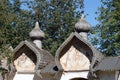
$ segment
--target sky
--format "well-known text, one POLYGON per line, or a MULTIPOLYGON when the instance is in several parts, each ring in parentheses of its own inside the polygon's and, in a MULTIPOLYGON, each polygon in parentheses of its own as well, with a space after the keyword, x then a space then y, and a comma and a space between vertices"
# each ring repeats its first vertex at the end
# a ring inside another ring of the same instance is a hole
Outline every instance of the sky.
POLYGON ((88 14, 86 17, 86 21, 90 23, 92 27, 93 26, 95 26, 98 22, 99 21, 95 20, 95 17, 99 16, 94 13, 99 9, 97 8, 101 6, 100 0, 84 0, 85 10, 85 15, 88 14))

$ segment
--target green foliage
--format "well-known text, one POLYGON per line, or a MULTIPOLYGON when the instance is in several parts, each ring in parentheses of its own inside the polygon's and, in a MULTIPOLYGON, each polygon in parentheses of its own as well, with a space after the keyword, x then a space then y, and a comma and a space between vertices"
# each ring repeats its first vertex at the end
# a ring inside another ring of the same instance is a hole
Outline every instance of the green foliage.
POLYGON ((0 74, 4 76, 7 71, 5 68, 1 67, 2 64, 1 61, 2 60, 6 59, 7 61, 6 67, 8 67, 11 62, 13 59, 12 60, 13 52, 12 53, 11 49, 9 49, 9 45, 11 45, 15 48, 20 42, 21 41, 29 38, 28 34, 30 30, 32 25, 31 21, 33 20, 31 18, 32 12, 30 11, 23 10, 19 7, 22 5, 20 1, 18 0, 14 0, 14 3, 10 2, 13 0, 0 0, 0 74))
MULTIPOLYGON (((77 0, 32 0, 28 1, 22 0, 0 0, 0 48, 4 50, 4 49, 2 46, 9 44, 11 44, 13 47, 14 48, 22 41, 26 39, 28 40, 29 39, 29 35, 28 35, 30 31, 33 27, 35 23, 35 15, 32 14, 35 14, 35 9, 39 9, 39 16, 40 28, 45 32, 46 36, 46 37, 43 42, 43 48, 47 50, 54 55, 57 49, 61 44, 70 34, 74 29, 73 30, 74 25, 77 21, 77 17, 78 19, 80 15, 80 13, 77 9, 82 6, 80 6, 81 1, 77 0), (23 8, 25 6, 25 4, 27 9, 23 8)), ((9 53, 8 51, 6 54, 9 53)))
MULTIPOLYGON (((26 33, 24 35, 26 35, 27 29, 25 29, 27 25, 25 25, 25 23, 28 24, 28 22, 26 22, 29 18, 23 16, 27 13, 24 12, 26 11, 20 10, 20 12, 18 11, 14 8, 15 6, 15 2, 13 5, 10 1, 6 0, 0 0, 0 42, 1 46, 3 44, 13 44, 11 45, 15 47, 16 45, 17 44, 18 44, 20 40, 23 40, 23 35, 22 33, 26 33), (20 13, 18 14, 17 14, 18 12, 20 13), (21 18, 22 17, 24 18, 21 18), (19 34, 20 33, 22 34, 19 34)), ((26 36, 24 36, 25 39, 26 36)))
POLYGON ((33 4, 37 4, 31 8, 35 9, 38 8, 39 10, 40 15, 39 18, 40 25, 41 29, 45 32, 46 36, 45 40, 43 41, 43 45, 44 49, 48 50, 49 51, 50 51, 54 56, 57 49, 70 34, 74 29, 73 30, 74 25, 77 21, 78 16, 80 16, 80 12, 76 11, 77 8, 80 7, 78 3, 80 3, 79 0, 44 0, 38 1, 40 0, 35 0, 33 3, 33 4))
POLYGON ((120 55, 120 1, 118 0, 101 0, 102 4, 102 5, 99 9, 99 13, 98 11, 99 15, 98 19, 100 22, 100 23, 98 27, 98 31, 99 31, 98 33, 100 37, 98 38, 99 40, 99 49, 107 56, 111 56, 120 55))
POLYGON ((28 34, 31 28, 31 22, 30 24, 31 19, 32 18, 28 16, 31 16, 30 11, 27 11, 20 9, 20 4, 19 0, 15 0, 13 4, 11 1, 12 0, 0 0, 0 60, 4 59, 6 56, 8 60, 8 65, 12 60, 12 55, 13 55, 11 51, 7 48, 9 47, 5 47, 9 44, 10 44, 14 47, 16 47, 20 42, 21 41, 27 39, 29 37, 28 34))
POLYGON ((13 57, 12 59, 13 56, 13 53, 12 48, 8 45, 2 45, 0 49, 0 75, 5 76, 5 75, 8 71, 8 69, 7 69, 9 65, 13 60, 12 61, 13 57), (2 67, 2 63, 3 63, 7 66, 3 67, 2 67), (7 63, 6 63, 1 60, 7 60, 7 63))
POLYGON ((0 49, 0 53, 1 57, 0 55, 0 60, 7 59, 8 60, 7 64, 10 64, 11 62, 12 60, 13 62, 12 58, 13 54, 12 47, 9 45, 2 45, 2 47, 0 49))

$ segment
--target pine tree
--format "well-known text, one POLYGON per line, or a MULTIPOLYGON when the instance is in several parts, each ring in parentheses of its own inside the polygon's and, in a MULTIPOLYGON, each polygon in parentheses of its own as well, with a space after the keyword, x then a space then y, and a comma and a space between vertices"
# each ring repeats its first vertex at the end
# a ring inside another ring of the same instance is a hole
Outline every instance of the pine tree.
POLYGON ((45 40, 43 42, 44 48, 51 52, 54 55, 57 49, 70 34, 74 29, 73 30, 74 25, 77 21, 77 18, 81 18, 78 16, 80 16, 80 12, 76 9, 80 7, 80 1, 78 0, 42 0, 38 1, 40 0, 35 0, 34 4, 35 4, 37 5, 32 8, 34 9, 38 8, 39 10, 39 14, 40 12, 39 18, 40 26, 44 32, 45 32, 46 36, 45 40))
POLYGON ((39 0, 27 1, 15 0, 11 0, 9 1, 5 0, 1 0, 0 6, 3 6, 1 7, 0 18, 1 16, 0 25, 1 30, 0 33, 0 42, 1 46, 3 45, 10 44, 15 48, 20 42, 26 39, 29 39, 29 35, 28 35, 31 29, 34 25, 35 21, 35 10, 38 9, 39 9, 39 20, 41 29, 46 33, 46 37, 44 41, 43 40, 44 49, 48 50, 49 51, 54 55, 57 49, 70 34, 74 29, 73 30, 74 25, 80 17, 80 12, 76 9, 80 8, 80 3, 82 3, 78 0, 65 0, 67 1, 61 0, 39 0), (25 7, 29 8, 26 10, 21 7, 23 4, 27 4, 27 6, 25 7))
POLYGON ((120 1, 118 0, 101 0, 102 4, 102 5, 99 9, 99 15, 98 19, 100 22, 98 30, 100 35, 99 40, 100 41, 99 44, 100 42, 99 47, 100 45, 99 49, 107 56, 111 56, 120 55, 119 52, 120 54, 120 1))
POLYGON ((0 0, 0 57, 1 55, 0 60, 3 58, 4 59, 5 57, 9 57, 7 58, 11 60, 8 61, 13 60, 11 59, 13 54, 10 51, 9 53, 9 49, 6 48, 9 48, 5 46, 9 45, 13 46, 14 49, 20 42, 21 41, 22 41, 28 38, 30 36, 27 36, 29 31, 30 31, 31 25, 31 17, 30 17, 32 13, 30 15, 30 11, 26 11, 20 8, 21 4, 20 0, 15 0, 14 2, 10 2, 13 0, 0 0))

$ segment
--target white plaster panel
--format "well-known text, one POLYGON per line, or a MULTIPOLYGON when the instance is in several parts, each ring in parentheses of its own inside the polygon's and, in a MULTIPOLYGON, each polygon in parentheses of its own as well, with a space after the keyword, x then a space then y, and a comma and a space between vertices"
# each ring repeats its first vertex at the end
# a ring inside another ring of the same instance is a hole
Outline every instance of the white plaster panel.
POLYGON ((64 54, 66 55, 64 55, 60 58, 60 62, 62 66, 65 71, 74 70, 89 70, 90 62, 88 58, 81 52, 78 50, 73 46, 71 46, 69 50, 64 54))
POLYGON ((85 72, 63 72, 62 76, 60 80, 69 80, 73 78, 83 78, 87 79, 88 71, 83 71, 85 72))
POLYGON ((13 80, 33 80, 34 74, 17 74, 17 72, 13 80))
POLYGON ((35 65, 32 60, 23 53, 23 54, 14 61, 15 69, 16 67, 17 72, 34 72, 35 65))

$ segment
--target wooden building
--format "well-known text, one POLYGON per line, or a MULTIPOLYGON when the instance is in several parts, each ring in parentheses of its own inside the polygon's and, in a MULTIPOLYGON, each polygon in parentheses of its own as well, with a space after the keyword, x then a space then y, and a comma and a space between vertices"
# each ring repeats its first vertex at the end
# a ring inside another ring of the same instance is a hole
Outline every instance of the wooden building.
POLYGON ((120 80, 120 72, 119 74, 120 66, 120 58, 118 57, 105 57, 98 51, 88 42, 88 35, 87 35, 90 30, 90 26, 88 22, 85 21, 84 16, 83 14, 81 18, 77 23, 76 23, 74 28, 76 32, 72 32, 70 35, 57 50, 55 56, 55 58, 47 51, 42 48, 42 40, 43 40, 45 36, 44 32, 40 29, 38 21, 36 21, 35 26, 35 27, 29 34, 32 41, 25 40, 25 41, 20 42, 20 43, 13 51, 13 63, 10 64, 10 67, 8 75, 8 79, 11 80, 120 80))

